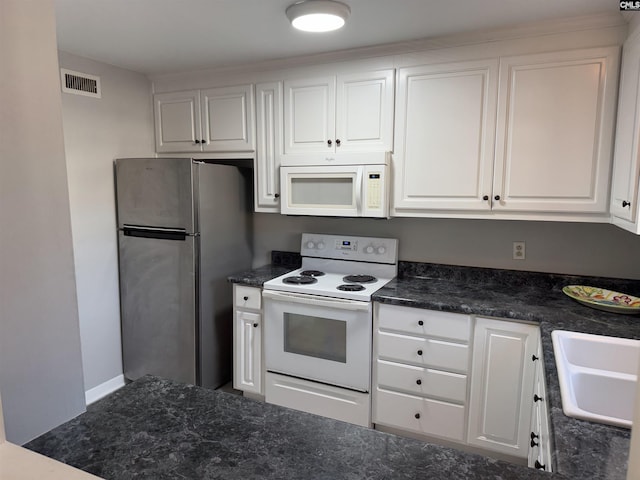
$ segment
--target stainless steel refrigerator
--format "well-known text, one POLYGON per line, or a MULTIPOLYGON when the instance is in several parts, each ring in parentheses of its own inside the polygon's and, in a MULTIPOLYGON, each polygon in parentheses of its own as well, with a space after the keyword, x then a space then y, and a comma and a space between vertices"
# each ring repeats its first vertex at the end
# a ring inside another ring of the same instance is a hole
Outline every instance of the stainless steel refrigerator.
POLYGON ((216 388, 232 378, 232 288, 226 279, 228 275, 250 268, 252 255, 250 199, 245 177, 239 169, 233 166, 201 163, 187 158, 127 158, 115 160, 117 206, 123 361, 125 378, 134 380, 146 374, 153 374, 178 381, 216 388))

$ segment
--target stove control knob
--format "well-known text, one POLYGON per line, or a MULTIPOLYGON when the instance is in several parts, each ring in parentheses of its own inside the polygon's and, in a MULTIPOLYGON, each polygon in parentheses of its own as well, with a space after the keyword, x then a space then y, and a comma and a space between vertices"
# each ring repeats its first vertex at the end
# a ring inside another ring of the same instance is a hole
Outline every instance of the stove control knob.
POLYGON ((319 250, 323 250, 325 248, 325 244, 321 241, 317 244, 317 249, 319 250))
POLYGON ((386 248, 383 246, 381 246, 377 248, 377 253, 381 255, 385 253, 386 252, 386 248))
POLYGON ((367 246, 365 249, 365 253, 370 254, 374 252, 374 247, 372 246, 367 246))
POLYGON ((313 249, 315 246, 314 242, 312 241, 310 241, 306 243, 306 247, 309 249, 313 249))

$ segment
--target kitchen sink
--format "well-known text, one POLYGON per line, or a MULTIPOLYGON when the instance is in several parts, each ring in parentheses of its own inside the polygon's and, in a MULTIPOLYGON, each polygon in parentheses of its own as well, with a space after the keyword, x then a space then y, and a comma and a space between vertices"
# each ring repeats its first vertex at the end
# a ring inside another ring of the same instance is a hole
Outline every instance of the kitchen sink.
POLYGON ((557 330, 552 332, 552 340, 560 384, 563 410, 567 416, 606 424, 630 428, 632 425, 638 368, 640 357, 640 340, 635 340, 557 330))

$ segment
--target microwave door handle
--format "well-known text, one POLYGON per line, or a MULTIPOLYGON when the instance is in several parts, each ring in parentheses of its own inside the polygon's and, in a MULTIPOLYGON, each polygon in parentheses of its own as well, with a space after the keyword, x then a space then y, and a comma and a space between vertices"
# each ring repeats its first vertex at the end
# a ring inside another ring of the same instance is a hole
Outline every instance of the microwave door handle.
POLYGON ((361 302, 343 299, 329 298, 306 294, 300 294, 279 292, 267 290, 263 290, 262 295, 264 299, 270 299, 280 301, 325 307, 356 311, 361 310, 365 311, 369 310, 369 302, 361 302))
POLYGON ((362 210, 362 201, 363 179, 363 168, 361 167, 357 169, 356 180, 356 202, 357 216, 362 215, 363 211, 362 210))

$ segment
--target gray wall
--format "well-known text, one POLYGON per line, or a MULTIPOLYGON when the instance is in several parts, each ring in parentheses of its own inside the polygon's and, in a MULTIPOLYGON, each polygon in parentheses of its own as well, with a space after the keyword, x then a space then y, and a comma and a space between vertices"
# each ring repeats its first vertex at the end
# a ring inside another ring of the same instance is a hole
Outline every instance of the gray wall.
POLYGON ((85 389, 89 390, 122 375, 116 225, 113 173, 113 159, 120 157, 141 157, 154 155, 153 121, 151 85, 147 78, 140 74, 59 51, 60 66, 74 71, 99 76, 101 80, 102 95, 99 99, 65 93, 61 94, 74 252, 85 389))
POLYGON ((299 251, 300 233, 305 232, 390 237, 399 238, 399 256, 401 260, 534 271, 640 279, 640 237, 608 224, 509 221, 495 220, 395 218, 390 220, 295 217, 267 214, 255 214, 254 267, 268 263, 271 249, 299 251), (526 260, 512 260, 512 241, 526 241, 526 260))
POLYGON ((1 0, 0 5, 0 178, 0 383, 7 439, 19 445, 82 413, 85 407, 69 207, 62 126, 61 103, 54 12, 51 0, 1 0))

